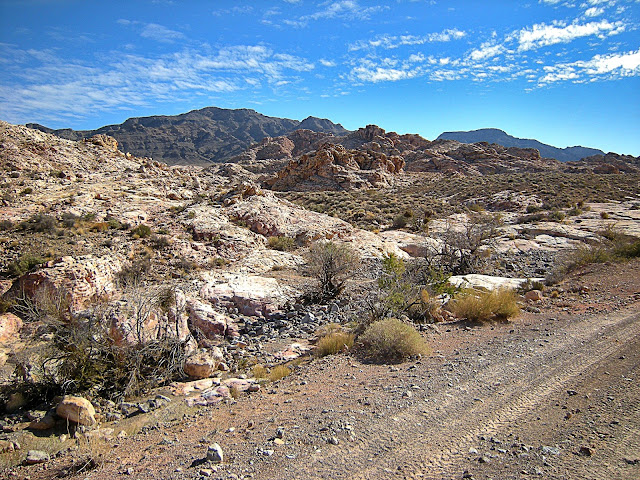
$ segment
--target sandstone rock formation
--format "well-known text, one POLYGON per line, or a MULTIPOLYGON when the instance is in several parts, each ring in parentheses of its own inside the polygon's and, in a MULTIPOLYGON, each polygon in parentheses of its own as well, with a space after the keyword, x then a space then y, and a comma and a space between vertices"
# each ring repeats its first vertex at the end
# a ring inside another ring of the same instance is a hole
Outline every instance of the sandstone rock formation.
POLYGON ((272 179, 267 180, 267 184, 275 190, 296 190, 353 189, 390 186, 393 182, 393 176, 401 172, 405 161, 399 156, 388 156, 384 153, 373 150, 348 150, 341 145, 323 144, 316 152, 303 155, 297 160, 291 162, 272 179))
POLYGON ((220 364, 224 359, 222 352, 218 347, 213 347, 209 349, 202 349, 191 355, 186 359, 183 366, 185 374, 194 379, 202 379, 212 377, 217 370, 220 364))

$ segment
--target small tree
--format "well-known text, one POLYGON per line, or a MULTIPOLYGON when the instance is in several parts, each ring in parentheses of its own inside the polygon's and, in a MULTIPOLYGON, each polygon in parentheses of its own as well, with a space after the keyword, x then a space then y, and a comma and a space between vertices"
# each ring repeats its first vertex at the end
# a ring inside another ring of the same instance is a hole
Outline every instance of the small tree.
POLYGON ((308 271, 319 283, 317 292, 314 292, 313 297, 319 301, 324 301, 332 299, 338 296, 344 289, 347 278, 358 266, 360 260, 358 256, 349 246, 342 244, 338 244, 331 241, 324 241, 313 244, 310 249, 307 260, 307 267, 308 271))
POLYGON ((490 245, 499 233, 498 228, 501 223, 499 216, 485 214, 474 214, 469 216, 468 222, 461 228, 455 228, 449 224, 440 237, 441 242, 439 246, 428 249, 426 260, 430 268, 440 269, 449 274, 456 275, 462 275, 472 273, 476 273, 480 270, 484 260, 482 248, 490 245))

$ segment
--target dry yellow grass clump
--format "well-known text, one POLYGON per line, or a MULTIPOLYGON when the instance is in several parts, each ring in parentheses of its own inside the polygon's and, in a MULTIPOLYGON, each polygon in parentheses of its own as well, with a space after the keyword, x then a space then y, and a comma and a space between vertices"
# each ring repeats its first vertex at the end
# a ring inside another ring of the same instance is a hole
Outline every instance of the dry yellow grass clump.
POLYGON ((315 353, 317 356, 322 357, 347 351, 354 345, 354 335, 343 330, 341 326, 337 324, 329 324, 322 329, 322 331, 318 332, 320 338, 319 339, 316 346, 315 353))
POLYGON ((515 316, 519 313, 519 307, 517 303, 517 295, 513 290, 505 289, 498 289, 490 292, 477 292, 469 290, 459 295, 451 304, 451 311, 456 317, 465 319, 475 322, 484 322, 494 320, 507 320, 515 316))

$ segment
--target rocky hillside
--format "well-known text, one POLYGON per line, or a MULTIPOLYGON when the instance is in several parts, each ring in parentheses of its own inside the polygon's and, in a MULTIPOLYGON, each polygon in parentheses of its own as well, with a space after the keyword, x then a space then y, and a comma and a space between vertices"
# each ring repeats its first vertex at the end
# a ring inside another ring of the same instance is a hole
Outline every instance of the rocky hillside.
POLYGON ((36 124, 28 124, 27 127, 51 133, 65 139, 78 140, 89 138, 97 134, 104 134, 114 137, 119 143, 121 150, 142 157, 149 157, 167 164, 204 164, 220 161, 238 154, 251 145, 267 137, 274 137, 284 135, 302 129, 338 135, 343 135, 349 132, 341 126, 325 119, 309 117, 302 121, 266 116, 250 109, 240 109, 234 110, 211 107, 201 109, 174 116, 155 116, 131 118, 118 125, 111 125, 88 131, 76 131, 68 129, 55 130, 36 124))
POLYGON ((454 140, 468 144, 481 142, 494 143, 507 147, 528 148, 537 149, 542 157, 552 158, 562 162, 572 161, 576 161, 589 156, 605 154, 601 150, 579 146, 560 148, 545 144, 533 139, 525 139, 514 137, 501 130, 492 128, 469 131, 465 131, 445 132, 438 136, 438 140, 454 140))

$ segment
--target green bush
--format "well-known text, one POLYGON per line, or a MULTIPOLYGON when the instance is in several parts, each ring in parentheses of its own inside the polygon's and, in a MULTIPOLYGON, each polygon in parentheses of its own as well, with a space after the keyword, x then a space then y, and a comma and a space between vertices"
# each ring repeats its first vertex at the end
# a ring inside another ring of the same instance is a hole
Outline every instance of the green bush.
POLYGON ((268 238, 268 248, 279 251, 291 251, 295 249, 295 240, 292 238, 284 236, 273 236, 268 238))
POLYGON ((152 232, 152 230, 150 226, 144 224, 140 224, 131 230, 131 235, 136 238, 145 238, 150 236, 152 232))
POLYGON ((394 318, 389 318, 373 322, 358 339, 359 343, 359 350, 361 354, 370 360, 383 363, 388 362, 400 362, 414 355, 425 355, 431 352, 429 347, 416 329, 412 326, 394 318))
POLYGON ((494 320, 507 320, 512 317, 516 316, 519 312, 519 308, 517 302, 517 297, 514 291, 507 289, 499 289, 489 292, 483 292, 467 291, 462 293, 453 300, 450 307, 451 311, 456 317, 474 322, 484 322, 494 320))
POLYGON ((19 277, 23 275, 31 270, 38 265, 43 263, 46 259, 34 254, 28 253, 24 254, 14 261, 9 263, 7 269, 7 273, 11 276, 15 277, 19 277))

